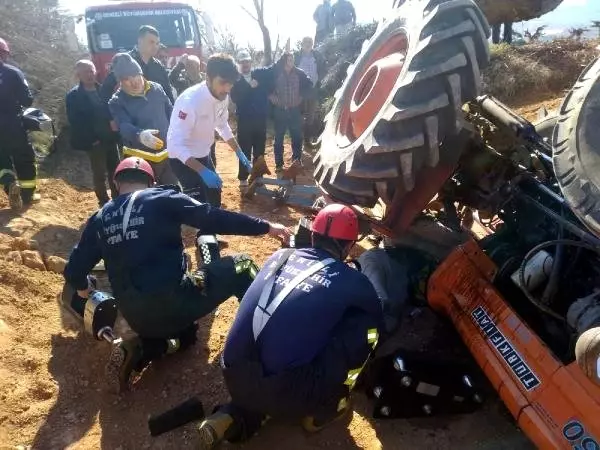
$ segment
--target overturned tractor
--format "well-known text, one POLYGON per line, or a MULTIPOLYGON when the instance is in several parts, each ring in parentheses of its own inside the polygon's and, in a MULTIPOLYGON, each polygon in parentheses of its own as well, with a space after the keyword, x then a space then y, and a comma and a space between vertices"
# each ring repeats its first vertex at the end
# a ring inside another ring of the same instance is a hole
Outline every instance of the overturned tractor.
POLYGON ((488 64, 489 26, 480 9, 470 0, 430 0, 403 3, 396 15, 383 22, 352 65, 326 120, 314 176, 327 201, 344 202, 361 212, 366 226, 383 236, 387 247, 419 249, 438 259, 437 268, 428 280, 426 297, 430 307, 450 319, 473 356, 522 429, 539 448, 600 448, 600 303, 599 299, 600 271, 600 146, 598 102, 600 98, 600 59, 588 66, 564 101, 556 117, 548 116, 536 127, 493 98, 480 95, 481 70, 488 64))

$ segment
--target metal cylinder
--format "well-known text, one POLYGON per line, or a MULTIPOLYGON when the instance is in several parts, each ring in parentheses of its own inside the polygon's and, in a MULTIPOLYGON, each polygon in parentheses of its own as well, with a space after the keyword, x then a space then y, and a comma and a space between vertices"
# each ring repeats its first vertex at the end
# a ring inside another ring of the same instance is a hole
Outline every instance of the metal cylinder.
POLYGON ((394 360, 394 366, 395 370, 400 371, 405 371, 405 365, 403 359, 399 357, 396 357, 394 360))
POLYGON ((552 270, 553 262, 553 256, 544 250, 537 253, 526 263, 524 275, 526 286, 521 286, 519 274, 520 269, 514 272, 511 276, 512 281, 518 286, 525 289, 530 292, 541 286, 541 284, 547 281, 552 270))
POLYGON ((84 330, 99 340, 105 339, 101 335, 101 331, 107 328, 113 329, 117 316, 118 312, 115 299, 109 294, 99 291, 93 291, 86 302, 83 317, 84 330))

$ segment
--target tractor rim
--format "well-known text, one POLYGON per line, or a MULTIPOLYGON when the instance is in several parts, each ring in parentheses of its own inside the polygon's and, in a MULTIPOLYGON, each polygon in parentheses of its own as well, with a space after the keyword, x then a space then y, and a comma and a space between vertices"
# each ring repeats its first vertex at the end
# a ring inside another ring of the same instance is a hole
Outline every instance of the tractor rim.
POLYGON ((357 69, 352 78, 351 84, 345 91, 352 94, 345 96, 341 106, 337 127, 338 144, 342 147, 352 145, 374 125, 381 111, 387 104, 403 68, 408 46, 408 38, 405 30, 400 30, 387 39, 375 50, 370 58, 357 69))

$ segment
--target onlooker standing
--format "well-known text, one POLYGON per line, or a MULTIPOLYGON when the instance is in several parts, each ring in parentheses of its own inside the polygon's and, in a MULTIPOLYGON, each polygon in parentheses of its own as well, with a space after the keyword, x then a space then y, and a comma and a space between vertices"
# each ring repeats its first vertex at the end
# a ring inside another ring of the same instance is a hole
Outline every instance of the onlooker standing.
POLYGON ((96 80, 96 68, 91 60, 79 60, 75 66, 76 75, 79 82, 66 96, 66 111, 70 126, 71 144, 72 148, 87 152, 90 158, 95 194, 101 207, 109 201, 106 188, 107 178, 112 198, 116 197, 117 193, 113 178, 113 174, 119 162, 119 155, 117 145, 118 137, 110 126, 111 117, 106 104, 101 100, 99 91, 100 87, 96 80))
POLYGON ((317 45, 324 41, 328 37, 333 34, 334 30, 333 19, 333 14, 330 0, 323 0, 323 3, 318 6, 313 14, 313 18, 316 23, 316 27, 315 44, 317 45))
MULTIPOLYGON (((272 78, 270 74, 270 68, 259 68, 252 70, 252 60, 248 51, 242 51, 238 56, 238 61, 241 77, 232 88, 231 97, 236 106, 237 124, 237 135, 239 144, 246 157, 254 161, 265 154, 267 119, 269 109, 268 96, 272 89, 272 78)), ((241 189, 247 186, 249 173, 245 166, 240 161, 238 176, 241 189)))
MULTIPOLYGON (((154 28, 148 25, 144 25, 139 29, 137 47, 128 53, 137 62, 143 71, 143 75, 146 80, 160 84, 170 101, 174 102, 173 93, 169 81, 168 72, 161 62, 156 57, 159 51, 160 39, 159 32, 154 28)), ((111 71, 102 85, 101 92, 102 98, 107 102, 110 100, 118 85, 118 81, 113 71, 111 71)))
POLYGON ((113 118, 117 123, 124 145, 123 153, 128 156, 137 156, 147 160, 151 164, 159 184, 166 185, 176 185, 178 181, 171 168, 167 154, 159 151, 163 149, 169 125, 169 121, 172 111, 172 104, 162 87, 158 84, 144 79, 140 65, 133 59, 129 53, 121 53, 114 56, 112 62, 114 75, 120 83, 120 88, 109 102, 109 108, 113 118), (153 154, 149 159, 148 153, 153 154))
POLYGON ((168 50, 167 46, 161 43, 160 45, 159 43, 159 49, 157 53, 156 58, 166 69, 168 69, 169 57, 168 50))
POLYGON ((308 96, 313 86, 311 81, 305 72, 295 66, 293 53, 285 52, 274 67, 275 89, 269 98, 274 106, 274 118, 275 132, 274 149, 277 175, 280 176, 283 170, 284 162, 284 138, 287 130, 289 130, 292 142, 293 158, 293 163, 301 163, 303 142, 301 105, 303 99, 308 96))
POLYGON ((312 87, 304 98, 302 107, 304 118, 304 137, 305 143, 310 143, 316 136, 317 131, 315 125, 315 121, 318 104, 318 93, 321 82, 325 75, 326 71, 325 62, 321 54, 313 48, 313 41, 311 37, 305 37, 302 41, 302 50, 295 55, 295 65, 306 73, 312 82, 312 87))
POLYGON ((356 25, 356 13, 353 4, 348 0, 339 0, 332 6, 333 19, 336 36, 341 36, 347 33, 352 27, 356 25))
POLYGON ((178 63, 171 71, 169 75, 170 84, 177 90, 177 96, 181 95, 188 88, 203 81, 203 78, 201 72, 201 61, 197 56, 193 55, 183 54, 178 63))
POLYGON ((228 109, 229 101, 228 94, 240 77, 235 62, 230 55, 217 54, 210 57, 207 64, 207 80, 188 89, 176 100, 168 133, 168 140, 171 163, 185 190, 197 191, 190 195, 202 202, 206 202, 218 208, 221 204, 221 195, 222 181, 216 172, 210 154, 210 150, 215 141, 215 129, 239 159, 251 171, 251 165, 239 146, 228 123, 229 113, 228 109))
POLYGON ((9 197, 9 203, 12 209, 18 210, 22 208, 23 204, 27 205, 39 200, 39 194, 35 193, 37 184, 36 175, 35 152, 29 140, 22 118, 23 109, 32 106, 33 98, 23 74, 18 68, 8 64, 10 50, 7 42, 0 38, 0 181, 9 197))

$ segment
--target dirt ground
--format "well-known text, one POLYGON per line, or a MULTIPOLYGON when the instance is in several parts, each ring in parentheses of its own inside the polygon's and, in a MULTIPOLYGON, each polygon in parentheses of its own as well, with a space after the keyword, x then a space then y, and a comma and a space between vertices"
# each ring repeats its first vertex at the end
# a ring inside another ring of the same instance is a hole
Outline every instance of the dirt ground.
MULTIPOLYGON (((148 370, 133 392, 119 397, 107 393, 103 380, 103 369, 110 347, 82 333, 70 316, 62 314, 56 300, 63 284, 61 276, 45 270, 43 264, 36 270, 0 257, 0 450, 17 449, 99 449, 114 450, 137 449, 194 449, 194 429, 192 425, 155 439, 150 437, 147 426, 148 417, 174 406, 194 395, 199 395, 208 411, 228 397, 216 362, 237 307, 235 298, 227 301, 213 315, 202 320, 199 343, 186 353, 165 359, 148 370)), ((498 399, 490 399, 477 414, 434 419, 379 421, 371 419, 371 406, 362 394, 356 394, 355 412, 349 419, 313 436, 307 436, 296 424, 271 424, 242 448, 251 449, 359 448, 366 449, 506 449, 531 448, 498 399)), ((90 185, 89 164, 85 154, 63 150, 45 162, 45 176, 40 182, 41 202, 19 216, 10 213, 5 196, 0 195, 0 255, 4 256, 13 250, 24 250, 31 238, 43 255, 67 258, 87 218, 96 209, 96 201, 90 185)), ((286 206, 278 208, 268 200, 241 201, 237 184, 237 163, 233 154, 219 144, 218 149, 218 169, 224 181, 224 208, 241 211, 293 226, 302 213, 286 206)), ((229 237, 226 252, 246 252, 261 264, 279 245, 274 239, 229 237)), ((185 232, 187 245, 191 245, 192 232, 185 232)))

